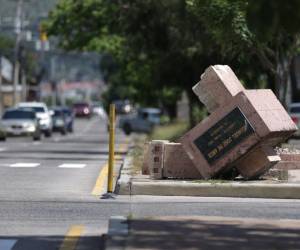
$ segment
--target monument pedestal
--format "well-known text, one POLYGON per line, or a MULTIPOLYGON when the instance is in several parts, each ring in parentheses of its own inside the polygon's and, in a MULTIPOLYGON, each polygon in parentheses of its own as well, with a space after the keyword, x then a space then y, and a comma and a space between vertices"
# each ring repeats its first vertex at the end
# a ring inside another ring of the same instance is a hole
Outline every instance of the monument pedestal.
POLYGON ((217 177, 235 167, 242 176, 247 179, 253 179, 263 174, 274 165, 280 161, 280 157, 276 153, 273 148, 288 138, 296 131, 297 127, 272 91, 267 89, 251 90, 246 90, 232 71, 229 66, 218 65, 207 68, 199 81, 192 89, 211 114, 179 139, 180 144, 172 144, 165 142, 161 144, 160 157, 155 152, 155 147, 150 143, 149 163, 150 175, 154 178, 166 177, 183 178, 197 178, 202 177, 206 179, 217 177))

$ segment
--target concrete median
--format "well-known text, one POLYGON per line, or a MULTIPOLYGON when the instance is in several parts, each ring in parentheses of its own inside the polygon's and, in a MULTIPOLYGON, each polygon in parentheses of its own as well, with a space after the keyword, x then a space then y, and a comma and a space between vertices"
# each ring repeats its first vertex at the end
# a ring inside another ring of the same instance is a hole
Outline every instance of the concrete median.
POLYGON ((131 175, 130 170, 132 166, 132 158, 127 157, 123 165, 118 183, 117 193, 121 195, 147 195, 170 196, 191 196, 214 197, 230 197, 253 198, 267 198, 290 199, 300 199, 300 183, 291 183, 274 180, 240 181, 206 180, 177 180, 173 179, 159 180, 153 180, 148 177, 150 176, 142 175, 131 175))

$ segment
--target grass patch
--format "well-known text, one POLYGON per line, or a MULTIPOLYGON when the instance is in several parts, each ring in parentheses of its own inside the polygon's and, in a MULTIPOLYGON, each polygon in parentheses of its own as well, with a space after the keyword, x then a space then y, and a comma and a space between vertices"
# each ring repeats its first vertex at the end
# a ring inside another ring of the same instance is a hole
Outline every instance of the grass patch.
POLYGON ((132 157, 132 163, 133 167, 131 169, 131 174, 133 175, 138 174, 141 172, 143 161, 143 159, 144 145, 146 141, 146 137, 144 136, 137 136, 133 138, 134 143, 134 147, 133 148, 130 152, 130 156, 132 157))
POLYGON ((175 122, 169 124, 155 127, 152 133, 150 134, 149 139, 150 140, 167 140, 174 141, 176 140, 185 133, 188 129, 189 128, 188 123, 184 122, 175 122))
POLYGON ((167 140, 174 141, 182 135, 188 130, 188 123, 181 122, 178 122, 170 124, 167 125, 157 126, 149 136, 137 135, 135 135, 133 139, 134 143, 134 147, 133 148, 130 152, 130 156, 131 156, 133 160, 132 164, 133 166, 131 170, 131 174, 133 175, 140 174, 142 169, 143 162, 144 144, 149 141, 154 140, 167 140))

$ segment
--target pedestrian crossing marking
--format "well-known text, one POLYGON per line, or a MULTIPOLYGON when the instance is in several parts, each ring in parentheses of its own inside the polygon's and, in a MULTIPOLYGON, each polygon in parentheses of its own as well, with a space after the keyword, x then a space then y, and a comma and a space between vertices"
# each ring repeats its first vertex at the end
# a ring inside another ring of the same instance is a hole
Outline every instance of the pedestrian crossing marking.
POLYGON ((0 249, 3 250, 11 250, 14 246, 17 241, 18 240, 12 239, 0 239, 0 249))
POLYGON ((6 151, 6 148, 0 148, 0 152, 2 152, 6 151))
POLYGON ((86 164, 82 164, 68 163, 64 163, 66 164, 62 164, 57 167, 62 168, 83 168, 87 165, 86 164))
POLYGON ((14 163, 16 164, 11 164, 10 167, 21 168, 32 168, 37 167, 41 164, 39 163, 14 163))

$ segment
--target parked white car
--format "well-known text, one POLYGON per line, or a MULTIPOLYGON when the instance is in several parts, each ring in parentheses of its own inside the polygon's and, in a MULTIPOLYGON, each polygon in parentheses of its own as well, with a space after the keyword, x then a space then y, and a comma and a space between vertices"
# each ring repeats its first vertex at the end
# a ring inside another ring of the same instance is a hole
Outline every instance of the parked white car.
POLYGON ((41 133, 39 123, 35 112, 30 109, 31 110, 19 109, 10 109, 5 111, 0 122, 0 141, 5 141, 6 137, 25 136, 30 136, 35 140, 40 140, 41 136, 41 133))
POLYGON ((41 130, 44 134, 46 137, 50 137, 52 134, 53 124, 51 115, 48 109, 46 104, 42 102, 22 102, 17 105, 17 108, 24 108, 28 109, 29 108, 33 110, 36 114, 39 120, 41 130))

